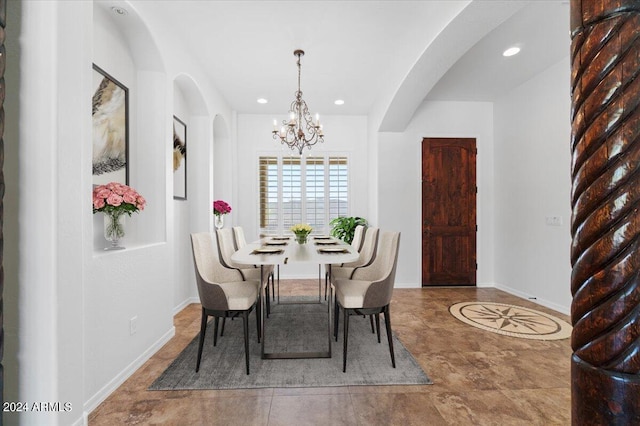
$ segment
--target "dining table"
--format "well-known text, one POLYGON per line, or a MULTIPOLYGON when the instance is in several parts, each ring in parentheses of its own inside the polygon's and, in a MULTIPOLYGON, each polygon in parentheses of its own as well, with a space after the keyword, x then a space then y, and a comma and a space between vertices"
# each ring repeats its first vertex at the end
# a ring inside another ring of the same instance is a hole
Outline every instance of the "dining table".
MULTIPOLYGON (((238 264, 260 266, 261 274, 261 282, 265 281, 266 266, 278 266, 299 263, 326 265, 329 275, 331 265, 340 264, 356 261, 360 255, 354 247, 332 236, 317 235, 308 237, 308 242, 303 244, 298 243, 294 237, 284 236, 275 236, 265 237, 255 242, 250 243, 236 251, 231 257, 232 261, 238 264)), ((260 296, 261 310, 260 326, 261 332, 261 359, 290 359, 331 358, 332 326, 332 318, 331 305, 332 291, 329 287, 329 298, 327 304, 327 339, 328 345, 326 351, 282 352, 265 352, 265 345, 266 335, 265 331, 266 294, 260 296)), ((307 301, 288 301, 287 303, 310 303, 307 301)), ((319 293, 318 303, 323 303, 319 293)), ((280 301, 278 293, 278 303, 285 303, 280 301)))

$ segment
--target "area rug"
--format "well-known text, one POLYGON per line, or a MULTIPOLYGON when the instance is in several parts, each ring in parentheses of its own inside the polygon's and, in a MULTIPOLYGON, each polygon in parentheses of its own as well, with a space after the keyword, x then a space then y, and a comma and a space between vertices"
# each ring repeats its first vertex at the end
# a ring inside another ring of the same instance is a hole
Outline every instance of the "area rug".
MULTIPOLYGON (((213 347, 213 320, 209 322, 199 373, 195 372, 199 334, 195 337, 183 351, 154 382, 149 389, 154 390, 239 389, 260 388, 315 387, 365 385, 424 385, 433 383, 397 337, 393 336, 396 364, 396 368, 392 367, 384 324, 381 316, 381 344, 372 332, 369 318, 350 316, 347 371, 342 373, 342 319, 338 341, 332 340, 332 357, 321 359, 265 360, 261 359, 260 345, 257 341, 255 313, 250 316, 250 375, 246 375, 243 342, 242 318, 227 319, 223 337, 218 338, 217 346, 213 347)), ((274 304, 270 316, 266 322, 266 352, 325 351, 328 345, 327 304, 274 304)), ((291 298, 280 300, 290 302, 291 298)))
POLYGON ((513 305, 491 302, 472 301, 454 304, 449 309, 450 313, 456 318, 469 325, 485 330, 504 335, 521 338, 540 340, 557 340, 569 338, 571 334, 571 325, 557 317, 532 309, 513 305))

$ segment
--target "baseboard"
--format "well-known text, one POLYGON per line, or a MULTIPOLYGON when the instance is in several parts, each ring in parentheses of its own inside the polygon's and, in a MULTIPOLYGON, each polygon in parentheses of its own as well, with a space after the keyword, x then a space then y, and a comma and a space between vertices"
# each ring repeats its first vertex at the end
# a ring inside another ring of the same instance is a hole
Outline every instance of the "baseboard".
POLYGON ((543 299, 537 297, 531 294, 526 293, 516 289, 496 283, 494 288, 504 291, 508 293, 528 300, 532 302, 540 305, 554 310, 565 315, 570 315, 570 307, 560 305, 556 303, 543 299))
POLYGON ((112 393, 121 385, 163 346, 175 335, 175 327, 171 327, 167 332, 121 372, 94 395, 84 404, 84 417, 88 419, 88 415, 94 410, 112 393))
POLYGON ((200 303, 200 301, 199 297, 191 297, 186 299, 181 303, 173 309, 173 316, 177 315, 180 312, 186 307, 191 304, 196 303, 200 303))
POLYGON ((421 288, 421 284, 417 283, 403 283, 395 282, 394 284, 394 288, 421 288))

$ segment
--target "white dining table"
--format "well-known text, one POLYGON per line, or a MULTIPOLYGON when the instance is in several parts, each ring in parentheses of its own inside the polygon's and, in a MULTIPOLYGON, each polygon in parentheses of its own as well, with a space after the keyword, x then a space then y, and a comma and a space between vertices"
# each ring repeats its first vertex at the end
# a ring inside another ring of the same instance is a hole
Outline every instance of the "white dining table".
MULTIPOLYGON (((323 236, 309 236, 307 244, 300 244, 292 237, 266 237, 256 242, 250 243, 237 251, 230 257, 233 262, 244 265, 255 265, 260 267, 262 282, 264 282, 265 266, 272 265, 285 265, 295 263, 304 263, 322 265, 329 265, 329 274, 331 265, 352 262, 358 259, 359 254, 354 247, 333 237, 323 236)), ((332 293, 329 287, 329 296, 327 304, 327 325, 328 347, 327 351, 299 352, 265 352, 265 328, 266 294, 261 296, 261 317, 260 321, 262 338, 261 343, 261 355, 263 359, 331 358, 332 326, 331 299, 332 293)), ((304 302, 287 302, 291 303, 306 303, 304 302)), ((318 303, 321 303, 320 295, 318 303)))

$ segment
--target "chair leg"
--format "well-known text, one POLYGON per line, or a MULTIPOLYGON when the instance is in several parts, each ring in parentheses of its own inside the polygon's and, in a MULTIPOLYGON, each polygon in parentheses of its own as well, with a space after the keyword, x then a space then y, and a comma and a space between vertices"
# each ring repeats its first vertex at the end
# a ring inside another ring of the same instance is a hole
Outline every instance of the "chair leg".
POLYGON ((224 333, 224 330, 226 321, 226 317, 223 317, 222 320, 221 330, 220 333, 220 337, 223 337, 224 333))
POLYGON ((245 352, 246 372, 248 376, 249 374, 249 334, 248 315, 248 311, 244 311, 243 314, 243 320, 244 340, 245 352))
POLYGON ((202 308, 201 327, 200 331, 199 346, 197 358, 196 372, 200 371, 199 370, 201 359, 203 348, 205 337, 207 321, 207 315, 204 308, 202 308))
POLYGON ((377 333, 378 343, 381 343, 380 330, 380 321, 379 314, 375 314, 376 331, 377 333))
POLYGON ((261 340, 261 329, 260 325, 261 315, 262 303, 261 296, 261 292, 259 292, 257 301, 256 306, 256 316, 257 334, 257 338, 259 344, 261 340))
POLYGON ((337 300, 337 298, 335 298, 334 307, 334 337, 336 342, 338 341, 338 337, 339 317, 340 311, 339 306, 337 300))
POLYGON ((343 372, 346 372, 347 354, 348 331, 349 321, 349 310, 343 307, 344 311, 344 325, 343 348, 343 372))
POLYGON ((268 318, 270 314, 270 296, 269 283, 267 279, 267 283, 265 288, 266 308, 266 314, 268 318))
POLYGON ((272 300, 274 301, 276 300, 276 296, 275 279, 275 275, 273 271, 272 271, 271 275, 272 287, 272 300))
POLYGON ((327 299, 328 283, 329 278, 328 275, 329 275, 327 271, 325 271, 325 300, 327 299))
POLYGON ((219 317, 215 316, 214 319, 214 329, 213 346, 215 347, 217 343, 217 339, 219 323, 219 317))
POLYGON ((373 334, 375 333, 374 322, 373 313, 372 315, 369 315, 370 321, 372 335, 373 334))
POLYGON ((384 309, 384 315, 386 328, 392 364, 393 368, 397 368, 396 367, 393 344, 391 325, 390 314, 390 309, 388 304, 384 309))

